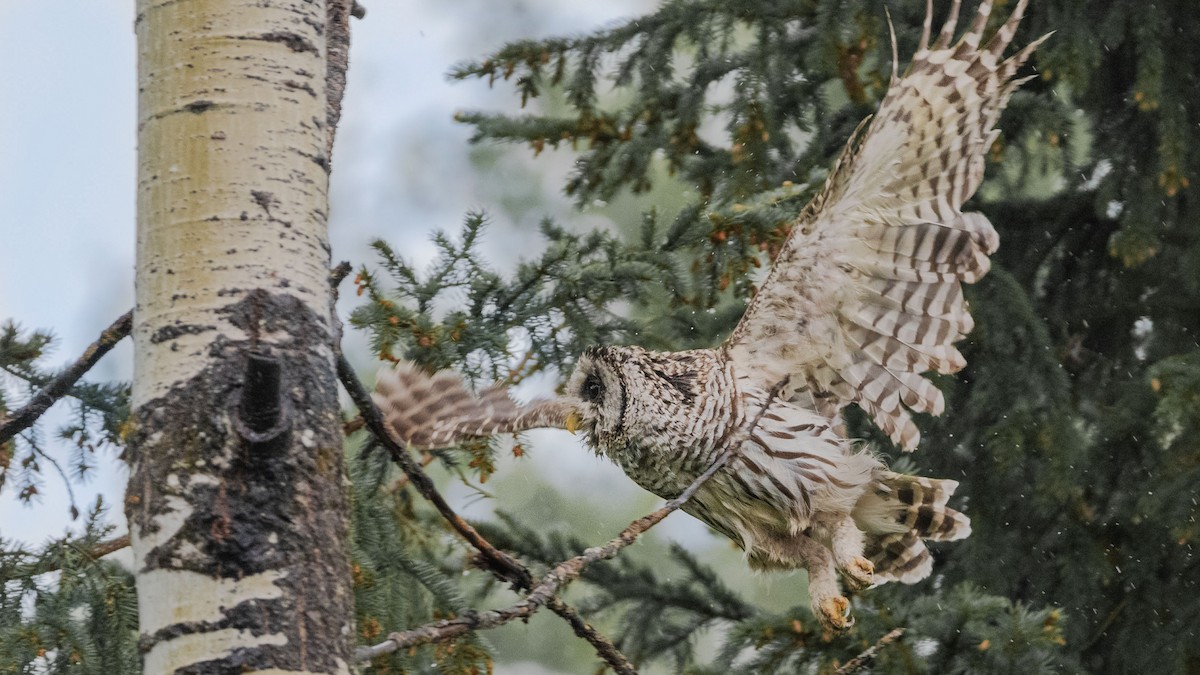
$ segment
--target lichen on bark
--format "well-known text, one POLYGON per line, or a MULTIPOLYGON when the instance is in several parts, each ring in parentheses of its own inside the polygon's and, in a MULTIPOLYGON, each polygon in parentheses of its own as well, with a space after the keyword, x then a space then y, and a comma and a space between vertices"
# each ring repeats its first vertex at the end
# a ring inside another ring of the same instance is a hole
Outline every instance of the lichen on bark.
POLYGON ((136 410, 130 444, 132 465, 126 508, 136 547, 140 548, 139 590, 143 592, 143 649, 149 657, 160 643, 189 635, 232 630, 284 639, 256 639, 253 648, 234 648, 219 663, 195 664, 190 672, 229 672, 223 668, 274 666, 321 672, 339 672, 334 651, 311 653, 302 644, 346 642, 352 603, 346 586, 349 564, 343 548, 348 526, 336 384, 329 366, 331 332, 327 322, 291 296, 256 291, 222 311, 250 337, 244 340, 217 338, 210 347, 211 366, 136 410), (281 362, 283 408, 292 419, 281 443, 266 449, 244 440, 232 424, 249 353, 263 348, 254 336, 285 331, 292 339, 271 345, 269 352, 281 362), (230 602, 209 614, 198 612, 182 621, 155 619, 154 596, 166 584, 198 585, 194 603, 211 603, 215 592, 230 602), (233 583, 246 580, 251 592, 233 583))

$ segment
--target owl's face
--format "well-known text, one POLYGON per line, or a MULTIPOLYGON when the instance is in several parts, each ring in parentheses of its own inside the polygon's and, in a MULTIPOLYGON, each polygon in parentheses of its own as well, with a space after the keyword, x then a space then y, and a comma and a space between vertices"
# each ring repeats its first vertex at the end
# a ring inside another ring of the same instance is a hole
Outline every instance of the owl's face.
POLYGON ((566 393, 579 401, 581 427, 586 431, 594 448, 609 453, 634 445, 646 448, 677 446, 686 441, 681 436, 695 414, 703 384, 711 368, 708 359, 697 359, 698 352, 659 353, 632 346, 590 348, 581 356, 566 388, 566 393))

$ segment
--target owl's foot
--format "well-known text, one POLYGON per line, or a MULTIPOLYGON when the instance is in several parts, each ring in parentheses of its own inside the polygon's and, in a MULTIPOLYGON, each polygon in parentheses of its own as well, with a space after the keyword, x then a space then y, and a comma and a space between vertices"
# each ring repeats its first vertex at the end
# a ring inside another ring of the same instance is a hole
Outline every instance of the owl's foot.
POLYGON ((849 514, 821 514, 814 520, 813 533, 831 552, 835 568, 840 572, 850 590, 860 590, 873 584, 874 565, 864 557, 864 535, 849 514))
POLYGON ((845 564, 838 566, 848 587, 853 590, 860 590, 869 587, 874 582, 873 578, 874 566, 871 561, 861 556, 855 556, 845 564))
POLYGON ((813 603, 813 610, 822 627, 827 631, 835 633, 847 630, 855 623, 850 614, 850 604, 847 598, 839 595, 825 598, 813 603))

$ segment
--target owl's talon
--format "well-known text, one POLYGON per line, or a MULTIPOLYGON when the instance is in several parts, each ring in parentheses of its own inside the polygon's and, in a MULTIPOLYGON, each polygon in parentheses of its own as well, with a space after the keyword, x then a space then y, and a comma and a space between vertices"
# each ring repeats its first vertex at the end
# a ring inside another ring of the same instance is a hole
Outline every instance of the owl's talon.
POLYGON ((861 556, 857 556, 849 561, 850 562, 840 568, 848 587, 854 590, 860 590, 871 586, 874 582, 873 578, 874 566, 871 561, 861 556))
POLYGON ((832 632, 839 632, 847 630, 855 623, 850 614, 850 604, 846 597, 840 596, 834 596, 825 598, 816 603, 814 609, 818 619, 825 630, 832 632))

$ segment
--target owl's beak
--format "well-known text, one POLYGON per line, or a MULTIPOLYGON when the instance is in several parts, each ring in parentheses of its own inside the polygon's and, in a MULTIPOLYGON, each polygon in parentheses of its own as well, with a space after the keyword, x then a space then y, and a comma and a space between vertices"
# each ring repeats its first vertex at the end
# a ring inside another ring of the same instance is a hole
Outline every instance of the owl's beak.
POLYGON ((564 422, 564 428, 573 434, 581 427, 582 420, 577 410, 572 410, 567 416, 564 422))

